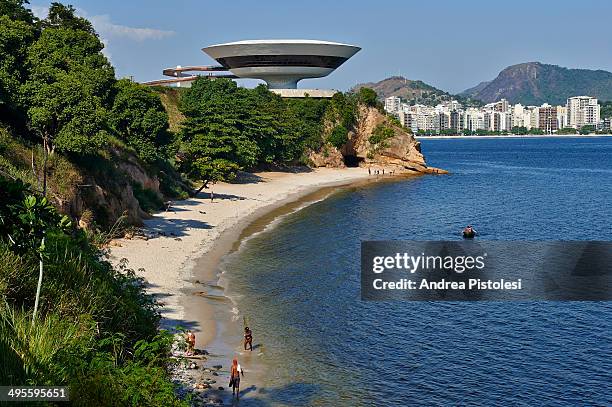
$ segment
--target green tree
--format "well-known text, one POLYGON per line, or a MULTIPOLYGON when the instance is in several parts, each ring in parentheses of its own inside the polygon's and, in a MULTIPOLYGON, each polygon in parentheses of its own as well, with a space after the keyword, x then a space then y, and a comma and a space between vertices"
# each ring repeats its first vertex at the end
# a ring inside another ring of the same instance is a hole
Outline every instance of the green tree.
POLYGON ((526 127, 522 126, 514 126, 516 127, 512 127, 511 132, 516 135, 524 135, 528 134, 529 131, 526 127))
POLYGON ((388 127, 383 124, 379 124, 373 131, 372 134, 369 138, 368 141, 373 145, 382 147, 386 147, 385 139, 386 140, 394 136, 394 132, 393 129, 388 127))
POLYGON ((348 142, 348 132, 347 128, 342 125, 337 125, 332 131, 328 138, 328 142, 336 148, 340 148, 348 142))
POLYGON ((168 116, 161 102, 159 95, 148 88, 128 80, 120 80, 115 83, 115 95, 113 105, 109 117, 110 125, 120 138, 126 141, 128 145, 134 148, 138 156, 145 162, 150 163, 163 158, 165 154, 164 150, 172 140, 168 130, 168 116))
POLYGON ((52 2, 50 6, 47 18, 41 22, 44 28, 60 28, 69 29, 77 31, 82 31, 95 36, 96 34, 92 24, 87 19, 77 16, 74 7, 69 5, 67 6, 57 2, 52 2))
POLYGON ((114 71, 102 53, 103 45, 87 21, 75 16, 73 8, 53 3, 50 9, 49 18, 43 21, 44 28, 39 37, 28 49, 26 63, 29 74, 28 81, 20 88, 27 107, 27 114, 29 126, 42 142, 45 154, 43 165, 43 191, 46 191, 46 176, 47 156, 56 150, 79 154, 93 154, 104 144, 107 134, 107 109, 110 103, 112 86, 115 81, 114 71))
POLYGON ((580 134, 583 135, 595 133, 596 129, 595 126, 589 125, 585 125, 580 128, 580 134))
POLYGON ((0 16, 6 16, 10 18, 10 20, 17 21, 21 21, 26 23, 32 26, 36 19, 31 10, 25 7, 30 2, 26 0, 2 0, 0 3, 0 16))
MULTIPOLYGON (((0 117, 12 119, 14 121, 24 120, 22 112, 23 107, 19 98, 19 86, 25 81, 27 73, 25 67, 25 63, 28 47, 34 40, 36 34, 36 30, 32 24, 22 20, 16 19, 7 15, 0 15, 0 117)), ((0 14, 8 7, 5 3, 1 1, 0 14)))
POLYGON ((201 181, 202 185, 195 193, 199 193, 202 189, 207 188, 209 183, 234 178, 240 169, 253 166, 257 163, 259 150, 257 144, 241 131, 244 126, 244 117, 239 102, 239 94, 235 83, 230 84, 226 81, 199 79, 194 82, 192 86, 193 93, 188 91, 181 101, 185 103, 184 110, 187 117, 181 132, 182 150, 181 169, 193 179, 201 181), (207 95, 201 99, 197 95, 207 95))
POLYGON ((357 94, 358 100, 368 106, 375 107, 378 105, 377 95, 375 91, 373 89, 365 87, 361 87, 363 88, 360 88, 357 94))
POLYGON ((562 128, 557 131, 557 134, 562 134, 560 135, 567 134, 576 134, 577 132, 577 130, 573 128, 569 127, 570 128, 562 128))

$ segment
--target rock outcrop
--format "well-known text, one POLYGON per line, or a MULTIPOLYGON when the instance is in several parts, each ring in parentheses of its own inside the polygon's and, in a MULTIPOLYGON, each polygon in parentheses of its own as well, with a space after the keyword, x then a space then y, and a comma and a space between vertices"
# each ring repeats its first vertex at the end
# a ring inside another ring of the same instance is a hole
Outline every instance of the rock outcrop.
POLYGON ((123 215, 127 224, 138 225, 142 224, 142 220, 151 216, 142 209, 137 197, 134 192, 134 185, 139 184, 142 190, 146 190, 157 195, 161 201, 160 182, 158 178, 149 174, 134 156, 128 156, 124 153, 117 151, 112 151, 114 157, 110 158, 105 169, 98 172, 83 171, 79 185, 72 185, 72 193, 63 199, 56 197, 56 203, 62 213, 66 213, 78 222, 79 228, 90 229, 95 223, 106 228, 110 227, 123 215))
POLYGON ((340 150, 327 144, 319 151, 310 153, 309 157, 313 166, 318 167, 333 167, 360 166, 383 167, 390 171, 398 173, 427 173, 442 174, 448 172, 427 166, 426 161, 421 151, 420 144, 409 131, 393 121, 387 116, 375 108, 362 105, 358 109, 358 119, 353 128, 349 131, 348 141, 340 150), (371 137, 380 126, 388 130, 389 136, 379 143, 371 144, 371 137))

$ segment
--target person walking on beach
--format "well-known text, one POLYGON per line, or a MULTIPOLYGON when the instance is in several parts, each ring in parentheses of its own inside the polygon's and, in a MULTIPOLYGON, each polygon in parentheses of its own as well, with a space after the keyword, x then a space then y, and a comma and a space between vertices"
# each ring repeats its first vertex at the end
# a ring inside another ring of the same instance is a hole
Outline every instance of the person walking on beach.
POLYGON ((372 168, 368 167, 368 174, 371 175, 371 169, 372 168))
POLYGON ((252 340, 253 340, 252 336, 252 332, 249 327, 245 327, 244 338, 244 350, 247 350, 247 345, 249 346, 249 350, 252 351, 253 347, 252 346, 252 340))
POLYGON ((212 204, 214 200, 214 193, 212 189, 211 189, 210 194, 210 198, 212 204))
POLYGON ((232 396, 236 395, 237 399, 239 396, 239 391, 241 375, 244 377, 244 372, 236 358, 234 358, 232 364, 230 375, 230 382, 229 384, 232 389, 232 396))

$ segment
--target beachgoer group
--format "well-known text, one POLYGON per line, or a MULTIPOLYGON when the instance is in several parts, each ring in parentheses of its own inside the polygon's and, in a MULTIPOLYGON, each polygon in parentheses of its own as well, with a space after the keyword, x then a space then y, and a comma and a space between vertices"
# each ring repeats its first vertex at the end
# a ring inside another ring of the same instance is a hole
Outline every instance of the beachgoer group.
MULTIPOLYGON (((385 174, 385 168, 379 169, 374 169, 373 171, 371 167, 368 167, 368 174, 371 175, 373 174, 377 176, 382 175, 384 176, 385 174)), ((395 170, 391 170, 393 171, 388 171, 387 174, 392 175, 396 174, 395 173, 395 170)))

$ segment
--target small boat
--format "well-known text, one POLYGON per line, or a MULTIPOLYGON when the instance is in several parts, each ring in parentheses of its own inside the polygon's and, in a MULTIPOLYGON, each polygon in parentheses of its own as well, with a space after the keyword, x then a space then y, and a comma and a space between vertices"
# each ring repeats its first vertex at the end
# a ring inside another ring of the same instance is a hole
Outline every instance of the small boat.
POLYGON ((463 238, 467 239, 471 239, 475 237, 476 235, 476 231, 472 228, 468 226, 468 227, 465 228, 462 233, 463 234, 463 238))

